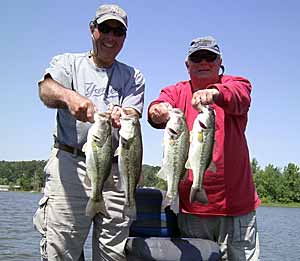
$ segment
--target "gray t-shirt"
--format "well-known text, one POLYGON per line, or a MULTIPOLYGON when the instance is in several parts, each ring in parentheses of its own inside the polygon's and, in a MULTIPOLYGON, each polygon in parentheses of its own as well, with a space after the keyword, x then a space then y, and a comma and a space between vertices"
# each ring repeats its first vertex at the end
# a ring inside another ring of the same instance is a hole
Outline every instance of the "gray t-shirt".
MULTIPOLYGON (((99 68, 89 59, 89 53, 84 53, 76 54, 66 53, 64 54, 55 56, 50 63, 50 67, 46 69, 44 76, 49 73, 52 78, 67 88, 71 89, 88 98, 93 101, 99 111, 106 111, 109 103, 123 107, 127 107, 135 109, 141 114, 144 106, 144 95, 145 81, 143 76, 140 71, 116 60, 110 68, 99 68), (111 82, 108 83, 109 77, 111 82), (104 96, 106 92, 107 97, 104 96)), ((81 149, 87 138, 87 133, 91 124, 82 122, 75 119, 70 113, 68 109, 57 109, 55 135, 60 142, 76 148, 81 149)), ((113 130, 113 140, 114 148, 116 148, 118 143, 118 130, 113 130)))

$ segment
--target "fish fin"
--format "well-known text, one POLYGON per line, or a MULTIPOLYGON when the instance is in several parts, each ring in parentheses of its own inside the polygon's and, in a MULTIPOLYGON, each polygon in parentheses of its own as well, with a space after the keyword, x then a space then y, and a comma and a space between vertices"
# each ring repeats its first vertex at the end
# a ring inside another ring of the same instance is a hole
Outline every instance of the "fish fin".
POLYGON ((191 165, 189 159, 188 159, 185 164, 185 168, 187 169, 191 169, 191 165))
POLYGON ((216 173, 217 170, 216 165, 213 161, 211 161, 209 167, 208 165, 208 170, 212 171, 212 172, 216 173))
POLYGON ((126 182, 124 175, 121 175, 121 173, 122 173, 120 169, 119 170, 120 175, 116 185, 117 189, 121 191, 125 191, 126 184, 125 180, 126 182))
POLYGON ((161 206, 161 210, 164 211, 166 207, 170 206, 172 203, 172 199, 170 197, 166 196, 165 196, 162 201, 161 206))
POLYGON ((120 147, 119 147, 115 150, 114 154, 114 158, 115 157, 120 155, 120 147))
POLYGON ((117 190, 122 191, 124 191, 124 187, 125 185, 122 179, 123 178, 119 178, 119 179, 116 184, 116 186, 117 190))
POLYGON ((193 139, 193 131, 190 131, 189 134, 189 139, 190 145, 192 143, 193 139))
POLYGON ((87 145, 88 147, 87 142, 83 145, 82 150, 85 154, 87 150, 87 145))
POLYGON ((105 181, 105 186, 110 187, 114 187, 115 183, 113 177, 113 175, 108 175, 108 176, 105 181))
POLYGON ((156 175, 158 176, 156 177, 158 177, 166 181, 167 181, 167 179, 166 170, 165 172, 163 167, 161 167, 161 168, 156 175))
POLYGON ((199 202, 205 205, 208 204, 208 200, 207 195, 204 189, 196 189, 192 187, 191 186, 190 197, 190 201, 191 203, 195 202, 199 202))
POLYGON ((188 170, 186 170, 181 180, 187 180, 189 175, 189 174, 188 170))
POLYGON ((164 211, 165 211, 165 209, 169 207, 173 212, 177 214, 178 212, 179 214, 179 198, 178 193, 174 198, 170 197, 169 197, 165 195, 161 204, 161 210, 164 211))
POLYGON ((85 174, 83 183, 88 186, 90 187, 91 185, 91 181, 88 175, 86 175, 85 174))
POLYGON ((106 210, 105 204, 103 200, 101 201, 96 201, 90 198, 87 204, 86 209, 86 216, 88 216, 92 218, 98 213, 106 217, 110 217, 110 216, 106 210))
POLYGON ((176 196, 172 202, 170 206, 170 209, 176 214, 180 213, 179 212, 179 197, 177 194, 176 196))
POLYGON ((132 220, 136 220, 137 215, 136 212, 136 207, 135 205, 131 207, 129 205, 125 205, 124 208, 123 214, 124 218, 127 217, 131 218, 129 219, 132 220))

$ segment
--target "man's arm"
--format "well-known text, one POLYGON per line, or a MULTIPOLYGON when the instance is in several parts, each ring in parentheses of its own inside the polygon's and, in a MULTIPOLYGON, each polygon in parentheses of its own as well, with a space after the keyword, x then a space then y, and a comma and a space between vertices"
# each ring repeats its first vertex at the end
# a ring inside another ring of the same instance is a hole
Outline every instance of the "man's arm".
POLYGON ((218 89, 219 93, 218 98, 214 100, 216 104, 224 109, 225 113, 233 115, 242 115, 248 112, 250 106, 251 100, 251 92, 252 88, 251 83, 246 79, 241 77, 235 76, 231 76, 233 77, 228 77, 221 82, 223 83, 216 83, 208 88, 214 88, 218 89))
POLYGON ((68 109, 73 116, 78 120, 85 122, 94 122, 94 113, 96 110, 96 108, 92 101, 72 90, 66 88, 62 85, 56 81, 51 78, 50 74, 46 75, 44 80, 39 83, 39 94, 40 98, 47 107, 51 108, 55 108, 68 109))

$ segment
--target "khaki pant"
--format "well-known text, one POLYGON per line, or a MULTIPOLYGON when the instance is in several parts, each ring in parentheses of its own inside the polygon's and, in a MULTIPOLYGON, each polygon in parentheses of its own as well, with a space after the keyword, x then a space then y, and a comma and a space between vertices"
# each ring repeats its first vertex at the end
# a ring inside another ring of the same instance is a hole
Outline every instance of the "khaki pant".
POLYGON ((91 191, 89 180, 86 175, 84 158, 78 157, 64 151, 53 149, 51 156, 45 167, 45 174, 46 181, 44 195, 39 203, 39 207, 33 218, 33 222, 37 230, 41 233, 42 237, 40 245, 42 260, 84 260, 83 253, 83 249, 85 241, 89 233, 90 227, 93 221, 93 235, 92 240, 93 256, 93 260, 113 260, 122 261, 126 260, 124 249, 129 232, 130 221, 127 217, 123 218, 124 200, 124 192, 117 189, 116 184, 118 180, 118 175, 117 164, 113 163, 112 173, 103 190, 103 195, 110 218, 104 218, 98 214, 92 219, 85 215, 85 210, 91 191))
POLYGON ((194 237, 211 240, 216 242, 219 244, 222 256, 222 260, 237 261, 247 261, 245 260, 254 261, 259 260, 259 242, 256 219, 256 212, 254 211, 246 215, 234 217, 223 217, 219 216, 213 217, 200 217, 195 215, 179 213, 178 222, 182 237, 194 237))

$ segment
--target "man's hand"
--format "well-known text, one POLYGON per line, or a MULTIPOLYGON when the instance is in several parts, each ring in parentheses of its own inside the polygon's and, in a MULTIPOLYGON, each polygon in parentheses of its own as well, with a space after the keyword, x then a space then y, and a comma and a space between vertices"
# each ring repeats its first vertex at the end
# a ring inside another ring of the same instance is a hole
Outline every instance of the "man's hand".
POLYGON ((48 74, 43 81, 39 83, 39 95, 41 99, 47 107, 52 108, 57 108, 68 109, 73 116, 78 120, 85 122, 89 122, 94 123, 94 114, 97 109, 96 108, 92 101, 76 92, 70 89, 66 88, 62 85, 56 81, 52 79, 51 75, 48 74))
POLYGON ((169 119, 169 109, 172 108, 170 104, 168 103, 158 103, 160 104, 155 104, 150 107, 149 112, 149 116, 152 122, 156 124, 161 124, 166 123, 169 119))
POLYGON ((115 128, 121 128, 120 117, 125 114, 126 115, 132 115, 137 117, 140 118, 140 113, 135 110, 136 109, 130 108, 122 108, 119 106, 113 106, 113 108, 111 110, 111 114, 112 126, 115 128))
POLYGON ((207 105, 212 104, 214 103, 216 98, 219 96, 219 92, 218 89, 214 88, 210 89, 199 90, 194 93, 192 99, 192 106, 197 109, 198 107, 198 105, 207 105))
POLYGON ((69 110, 72 115, 78 120, 84 122, 89 122, 93 123, 94 121, 94 114, 97 110, 96 107, 91 100, 75 92, 71 92, 69 96, 66 100, 67 101, 66 103, 69 110))
POLYGON ((122 108, 119 106, 113 106, 111 113, 112 126, 115 128, 120 128, 121 126, 120 122, 120 118, 122 113, 122 108))

